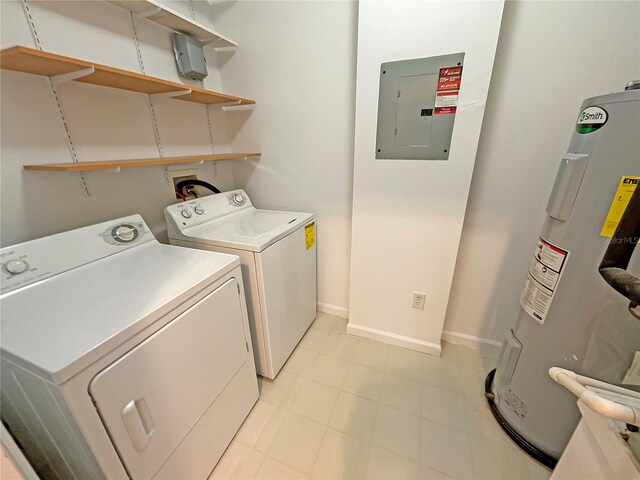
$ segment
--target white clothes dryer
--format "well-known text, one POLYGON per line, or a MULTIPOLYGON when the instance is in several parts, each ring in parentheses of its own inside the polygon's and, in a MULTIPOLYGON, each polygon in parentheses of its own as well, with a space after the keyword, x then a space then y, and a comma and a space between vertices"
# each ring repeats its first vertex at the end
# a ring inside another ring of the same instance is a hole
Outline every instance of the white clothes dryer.
POLYGON ((258 391, 238 257, 175 247, 159 244, 140 216, 131 216, 1 249, 1 355, 2 417, 41 478, 65 478, 206 479, 257 400, 258 391))
POLYGON ((235 190, 172 205, 165 209, 170 244, 238 255, 241 262, 257 371, 260 375, 274 379, 316 316, 317 299, 315 223, 313 214, 307 213, 264 210, 256 209, 244 190, 235 190))

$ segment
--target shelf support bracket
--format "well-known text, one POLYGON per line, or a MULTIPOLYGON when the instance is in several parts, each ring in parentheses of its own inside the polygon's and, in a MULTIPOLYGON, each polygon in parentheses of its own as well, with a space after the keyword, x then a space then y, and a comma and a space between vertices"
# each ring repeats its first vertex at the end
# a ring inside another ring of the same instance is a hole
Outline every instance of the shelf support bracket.
POLYGON ((190 89, 184 89, 186 90, 182 90, 167 92, 157 93, 153 94, 149 94, 149 96, 153 101, 153 99, 162 98, 170 98, 178 96, 187 95, 191 93, 193 91, 190 89))
POLYGON ((53 86, 56 87, 63 83, 70 82, 89 75, 95 73, 95 68, 96 67, 92 66, 87 68, 63 74, 56 75, 49 77, 51 81, 53 86))
POLYGON ((237 46, 233 41, 215 36, 211 38, 205 39, 197 39, 205 46, 212 45, 215 50, 219 52, 234 51, 237 46), (223 41, 223 45, 215 46, 216 43, 222 43, 223 41))
POLYGON ((160 13, 163 9, 159 7, 157 7, 147 10, 136 13, 134 13, 135 16, 143 18, 147 18, 153 15, 160 13))
POLYGON ((254 104, 240 105, 240 101, 237 102, 230 105, 225 103, 222 107, 222 111, 236 111, 253 110, 254 104))
POLYGON ((234 100, 232 101, 219 103, 209 104, 213 107, 222 107, 222 108, 240 105, 242 101, 240 100, 234 100))

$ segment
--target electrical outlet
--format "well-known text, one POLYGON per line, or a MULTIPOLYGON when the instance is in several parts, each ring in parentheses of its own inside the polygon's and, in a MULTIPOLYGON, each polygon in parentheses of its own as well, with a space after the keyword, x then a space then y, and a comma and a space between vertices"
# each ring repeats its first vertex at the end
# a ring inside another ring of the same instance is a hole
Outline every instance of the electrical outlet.
POLYGON ((426 294, 424 293, 417 292, 413 292, 412 302, 412 306, 413 308, 423 310, 425 305, 426 294))

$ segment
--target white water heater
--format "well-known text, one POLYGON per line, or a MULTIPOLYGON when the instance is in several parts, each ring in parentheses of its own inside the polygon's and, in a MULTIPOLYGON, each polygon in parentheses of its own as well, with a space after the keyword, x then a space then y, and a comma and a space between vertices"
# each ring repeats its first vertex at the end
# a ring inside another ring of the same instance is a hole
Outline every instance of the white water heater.
MULTIPOLYGON (((532 239, 530 268, 523 275, 523 289, 519 299, 503 299, 499 315, 514 318, 513 327, 506 334, 496 369, 489 374, 486 384, 487 397, 495 417, 503 428, 519 446, 551 468, 562 453, 580 418, 575 397, 552 380, 547 373, 550 367, 557 366, 611 383, 634 388, 629 372, 640 367, 637 353, 640 349, 640 322, 630 310, 629 301, 605 282, 599 273, 599 266, 608 245, 640 179, 640 90, 637 82, 631 82, 625 91, 591 98, 583 102, 567 154, 562 158, 546 209, 547 216, 539 238, 532 239)), ((640 251, 631 258, 628 269, 635 277, 640 276, 640 251)), ((625 240, 638 242, 638 237, 625 240)))

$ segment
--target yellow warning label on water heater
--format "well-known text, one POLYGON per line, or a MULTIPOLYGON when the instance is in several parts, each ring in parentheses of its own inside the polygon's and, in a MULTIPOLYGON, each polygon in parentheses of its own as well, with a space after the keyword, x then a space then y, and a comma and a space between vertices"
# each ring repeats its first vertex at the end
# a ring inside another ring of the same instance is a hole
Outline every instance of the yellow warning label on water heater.
POLYGON ((315 245, 315 222, 311 222, 304 226, 305 232, 305 236, 306 248, 307 250, 311 248, 315 245))
POLYGON ((603 226, 600 233, 601 236, 611 238, 614 234, 620 220, 638 184, 640 184, 640 176, 623 176, 619 184, 603 226))

